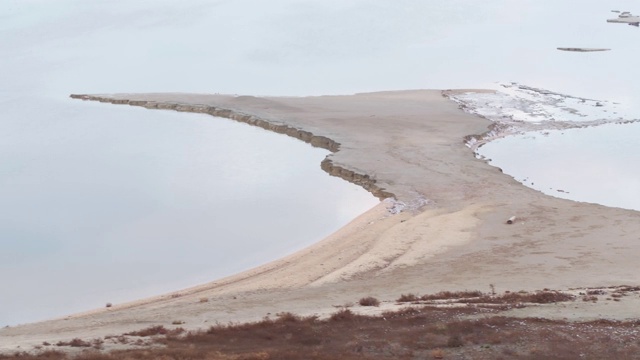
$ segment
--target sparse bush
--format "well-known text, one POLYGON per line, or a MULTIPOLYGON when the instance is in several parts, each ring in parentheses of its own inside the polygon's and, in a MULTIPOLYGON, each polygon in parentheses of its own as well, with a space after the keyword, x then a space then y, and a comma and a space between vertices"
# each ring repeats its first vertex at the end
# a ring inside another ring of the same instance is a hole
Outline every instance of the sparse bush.
POLYGON ((483 292, 476 290, 472 291, 457 291, 459 292, 442 291, 438 293, 429 295, 423 295, 420 299, 425 301, 430 300, 438 300, 457 299, 466 298, 483 297, 483 292))
POLYGON ((36 355, 32 355, 26 352, 16 352, 10 355, 0 353, 0 360, 18 359, 31 360, 36 360, 34 359, 43 360, 63 360, 68 358, 65 353, 57 350, 47 350, 36 355))
POLYGON ((92 341, 92 347, 99 350, 103 348, 104 341, 102 339, 98 338, 92 341))
POLYGON ((380 304, 379 300, 378 300, 375 298, 370 296, 368 297, 362 298, 359 300, 359 304, 362 306, 373 306, 378 307, 380 304))
POLYGON ((576 300, 574 295, 555 291, 540 291, 533 293, 521 292, 515 293, 508 293, 498 296, 484 296, 474 299, 467 299, 462 302, 469 303, 507 304, 530 303, 544 304, 576 300))
MULTIPOLYGON (((302 317, 288 312, 280 313, 274 318, 250 323, 215 325, 207 331, 191 331, 182 336, 170 336, 171 330, 155 326, 125 335, 111 335, 103 338, 109 343, 127 339, 129 345, 145 346, 141 349, 101 351, 82 348, 82 352, 60 347, 68 352, 40 352, 33 354, 22 352, 0 356, 0 360, 109 360, 130 359, 141 360, 164 359, 257 360, 277 359, 354 360, 367 358, 373 360, 421 358, 477 358, 488 359, 511 358, 539 359, 552 358, 569 359, 580 358, 582 353, 593 359, 621 359, 636 358, 640 350, 636 330, 640 324, 640 320, 629 321, 597 320, 583 323, 535 318, 515 318, 495 315, 502 309, 512 306, 432 306, 404 306, 398 311, 385 312, 380 316, 362 316, 343 308, 324 321, 314 317, 302 317)), ((518 293, 516 297, 509 297, 500 301, 517 301, 536 294, 518 293)), ((86 343, 96 346, 101 345, 102 340, 94 340, 86 343)), ((485 295, 487 299, 502 298, 485 295)))
POLYGON ((575 296, 570 294, 554 291, 544 291, 542 292, 537 292, 527 297, 524 298, 528 300, 524 302, 528 302, 541 304, 561 302, 567 301, 571 301, 575 299, 575 296))
POLYGON ((640 287, 638 286, 630 286, 626 285, 619 288, 618 291, 627 292, 631 292, 640 291, 640 287))
POLYGON ((119 335, 117 336, 113 335, 109 335, 104 337, 105 340, 109 340, 114 343, 127 344, 128 342, 128 341, 125 335, 119 335))
POLYGON ((447 341, 447 347, 453 348, 456 347, 462 347, 464 344, 461 337, 459 335, 455 334, 453 335, 451 335, 447 341))
POLYGON ((91 343, 83 340, 79 338, 75 338, 70 341, 64 342, 63 341, 59 341, 56 345, 57 346, 61 346, 80 347, 91 347, 92 345, 91 343))
POLYGON ((332 321, 349 321, 353 320, 358 316, 351 311, 352 310, 346 309, 342 309, 331 315, 329 319, 332 321))
POLYGON ((276 314, 276 315, 278 319, 277 320, 281 322, 296 322, 301 321, 301 318, 297 315, 294 314, 290 312, 283 312, 276 314))
POLYGON ((403 294, 395 301, 400 302, 415 302, 421 299, 416 295, 414 294, 403 294))
POLYGON ((606 293, 606 291, 598 289, 594 290, 587 290, 586 294, 589 295, 605 295, 606 293))
POLYGON ((172 330, 168 329, 161 325, 151 326, 147 328, 137 331, 126 333, 123 335, 132 336, 145 337, 159 335, 176 335, 180 334, 185 331, 183 328, 177 328, 172 330))

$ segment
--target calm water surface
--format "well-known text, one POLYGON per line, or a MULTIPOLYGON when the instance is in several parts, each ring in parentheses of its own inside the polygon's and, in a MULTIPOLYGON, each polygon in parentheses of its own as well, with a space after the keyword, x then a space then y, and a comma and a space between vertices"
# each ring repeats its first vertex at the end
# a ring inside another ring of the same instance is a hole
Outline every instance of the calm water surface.
POLYGON ((120 302, 193 285, 234 273, 279 257, 319 240, 375 204, 377 200, 360 188, 325 174, 318 164, 329 153, 289 138, 228 120, 208 116, 76 102, 60 107, 69 111, 65 114, 49 113, 12 126, 10 136, 2 136, 0 147, 0 200, 0 281, 7 290, 0 293, 0 320, 5 323, 36 320, 105 305, 107 301, 120 302))
POLYGON ((478 149, 481 155, 491 160, 489 163, 498 167, 525 185, 550 195, 573 200, 629 209, 640 210, 640 165, 640 152, 638 148, 638 139, 640 139, 640 123, 633 124, 609 124, 590 128, 533 132, 508 137, 491 142, 478 149))

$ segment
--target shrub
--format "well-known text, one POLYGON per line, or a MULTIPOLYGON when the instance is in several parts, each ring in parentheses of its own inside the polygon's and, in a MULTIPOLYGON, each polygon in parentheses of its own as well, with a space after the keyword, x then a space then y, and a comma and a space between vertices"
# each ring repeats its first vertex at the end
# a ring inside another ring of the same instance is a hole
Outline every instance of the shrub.
POLYGON ((454 347, 461 347, 464 345, 462 339, 459 335, 455 334, 456 335, 451 335, 447 341, 447 347, 453 348, 454 347))
POLYGON ((483 293, 477 290, 472 291, 457 291, 459 292, 442 291, 438 293, 430 295, 424 295, 419 299, 424 300, 435 300, 458 299, 465 298, 482 297, 483 293))
POLYGON ((358 316, 348 309, 341 309, 335 313, 330 316, 330 320, 333 321, 348 321, 353 320, 358 316))
POLYGON ((79 338, 75 338, 70 341, 66 342, 60 341, 55 345, 57 346, 61 346, 80 347, 91 347, 92 345, 91 343, 83 340, 79 338))
POLYGON ((283 322, 297 322, 301 321, 301 318, 297 315, 294 314, 290 312, 282 312, 276 314, 278 321, 283 322))
POLYGON ((151 326, 147 328, 137 331, 126 333, 123 335, 143 337, 158 335, 177 335, 185 331, 183 328, 177 328, 172 330, 168 329, 161 325, 151 326))
POLYGON ((607 293, 603 290, 601 290, 597 289, 599 290, 589 290, 585 293, 588 295, 604 295, 607 293))
POLYGON ((480 303, 503 304, 532 303, 543 304, 570 301, 574 300, 575 296, 565 293, 554 291, 540 291, 533 293, 522 292, 514 293, 507 293, 497 296, 483 296, 479 298, 463 300, 466 303, 480 303))
POLYGON ((420 300, 419 297, 414 294, 402 294, 397 300, 397 302, 414 302, 420 300))
POLYGON ((380 301, 375 298, 370 296, 368 297, 362 298, 359 300, 359 304, 362 306, 374 306, 376 307, 380 305, 380 301))

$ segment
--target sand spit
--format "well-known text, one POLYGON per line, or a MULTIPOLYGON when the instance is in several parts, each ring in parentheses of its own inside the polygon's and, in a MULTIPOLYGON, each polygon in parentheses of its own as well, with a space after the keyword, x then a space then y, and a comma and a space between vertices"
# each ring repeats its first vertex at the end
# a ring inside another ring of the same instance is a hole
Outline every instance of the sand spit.
MULTIPOLYGON (((175 321, 185 322, 181 326, 190 329, 205 327, 216 322, 257 320, 269 314, 288 311, 304 315, 332 312, 338 306, 370 295, 389 302, 403 293, 428 293, 443 290, 488 290, 491 283, 497 291, 516 290, 558 289, 640 284, 636 255, 640 252, 640 213, 549 197, 526 187, 475 157, 465 143, 465 136, 487 133, 491 124, 488 120, 466 113, 439 91, 418 90, 299 98, 177 94, 74 95, 75 98, 161 109, 207 113, 244 122, 289 135, 333 151, 321 166, 330 173, 361 185, 380 198, 393 196, 402 207, 391 201, 383 202, 328 238, 293 255, 240 274, 179 292, 50 321, 0 329, 0 350, 10 350, 77 337, 92 338, 122 333, 155 324, 168 325, 175 321), (513 224, 505 224, 513 215, 517 218, 513 224)), ((617 307, 602 306, 596 311, 604 317, 619 317, 617 307)), ((571 318, 571 310, 561 315, 571 318)))

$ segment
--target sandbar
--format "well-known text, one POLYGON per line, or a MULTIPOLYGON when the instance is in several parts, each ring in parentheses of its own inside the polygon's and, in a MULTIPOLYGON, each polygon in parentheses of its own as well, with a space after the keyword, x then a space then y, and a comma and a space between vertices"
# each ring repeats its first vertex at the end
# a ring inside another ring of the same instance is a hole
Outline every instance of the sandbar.
POLYGON ((179 319, 187 329, 202 328, 217 323, 249 321, 285 311, 306 315, 332 312, 338 306, 370 295, 387 302, 403 293, 425 293, 446 290, 488 290, 490 286, 500 291, 576 288, 640 283, 637 260, 640 249, 640 212, 554 198, 524 186, 479 158, 464 143, 467 136, 480 135, 490 130, 492 123, 486 119, 466 113, 439 90, 411 90, 314 97, 262 97, 173 93, 151 94, 75 95, 74 98, 159 109, 206 113, 243 122, 288 135, 333 151, 320 165, 329 173, 362 186, 384 201, 326 239, 292 255, 236 275, 173 293, 54 320, 0 329, 0 350, 24 349, 43 342, 114 335, 156 324, 169 324, 179 319), (507 220, 515 216, 515 222, 507 225, 507 220))

